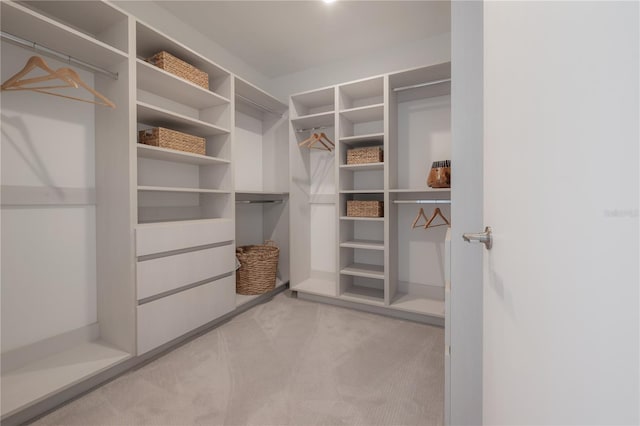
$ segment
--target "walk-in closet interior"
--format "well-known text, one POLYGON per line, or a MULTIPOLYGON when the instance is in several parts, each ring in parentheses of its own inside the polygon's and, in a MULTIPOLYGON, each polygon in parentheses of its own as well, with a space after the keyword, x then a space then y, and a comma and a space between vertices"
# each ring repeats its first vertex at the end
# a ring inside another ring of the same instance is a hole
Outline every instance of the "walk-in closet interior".
MULTIPOLYGON (((139 4, 103 1, 1 1, 2 150, 1 203, 2 284, 2 419, 11 425, 24 422, 227 321, 288 289, 293 297, 446 328, 450 261, 448 244, 452 205, 450 184, 427 185, 433 164, 451 164, 451 68, 448 38, 448 3, 440 7, 446 28, 419 61, 390 47, 377 66, 355 68, 345 59, 317 68, 320 78, 264 79, 257 82, 226 57, 219 60, 190 34, 180 37, 184 19, 167 20, 178 5, 139 4), (236 248, 267 243, 279 248, 275 287, 261 294, 248 295, 236 293, 236 248), (194 152, 139 143, 165 130, 185 133, 204 141, 202 151, 194 152), (179 77, 147 60, 164 51, 196 68, 207 81, 205 86, 179 77), (373 215, 352 213, 366 203, 378 209, 373 215), (40 86, 27 88, 24 82, 45 72, 40 86), (374 161, 353 162, 351 156, 377 154, 374 161), (146 6, 157 12, 148 18, 138 12, 146 6), (4 84, 21 71, 26 71, 14 85, 4 84)), ((319 31, 323 25, 317 22, 309 31, 319 31)), ((426 48, 415 41, 415 52, 426 48)))

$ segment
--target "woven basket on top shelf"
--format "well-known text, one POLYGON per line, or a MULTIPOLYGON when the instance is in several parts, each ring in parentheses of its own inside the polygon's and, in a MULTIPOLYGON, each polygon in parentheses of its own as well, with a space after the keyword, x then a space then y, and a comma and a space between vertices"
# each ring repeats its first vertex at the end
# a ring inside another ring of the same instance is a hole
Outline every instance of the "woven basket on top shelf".
POLYGON ((238 247, 236 250, 236 256, 240 264, 240 268, 236 272, 236 293, 246 295, 257 295, 265 293, 275 288, 279 253, 279 249, 273 241, 266 241, 264 245, 251 245, 238 247))
POLYGON ((145 60, 148 62, 168 72, 191 82, 208 90, 209 88, 209 77, 207 73, 197 68, 190 64, 179 59, 165 51, 162 51, 145 60))
POLYGON ((356 148, 347 150, 347 165, 357 164, 361 164, 376 163, 383 162, 383 152, 382 147, 378 146, 372 147, 356 148))
POLYGON ((347 217, 384 217, 384 201, 371 201, 351 200, 347 200, 347 217))
POLYGON ((205 155, 205 139, 200 137, 187 134, 169 129, 160 127, 147 130, 139 131, 139 143, 164 148, 172 149, 201 155, 205 155))

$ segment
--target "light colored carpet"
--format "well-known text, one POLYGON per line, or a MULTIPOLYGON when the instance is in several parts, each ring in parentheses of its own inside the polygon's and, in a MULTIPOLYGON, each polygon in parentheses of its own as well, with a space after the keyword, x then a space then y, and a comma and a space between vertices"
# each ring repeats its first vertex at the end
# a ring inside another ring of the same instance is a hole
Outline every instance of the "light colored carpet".
POLYGON ((128 373, 37 421, 37 425, 335 425, 441 425, 443 421, 444 362, 443 357, 444 329, 296 299, 280 293, 275 298, 236 317, 229 322, 135 371, 128 373))

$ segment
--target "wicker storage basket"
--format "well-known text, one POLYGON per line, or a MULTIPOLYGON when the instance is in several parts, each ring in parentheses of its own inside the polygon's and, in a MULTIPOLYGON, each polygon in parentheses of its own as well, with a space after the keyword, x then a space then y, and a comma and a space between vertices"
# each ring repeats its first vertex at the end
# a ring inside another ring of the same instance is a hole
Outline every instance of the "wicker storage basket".
POLYGON ((147 130, 139 131, 139 143, 150 145, 158 147, 171 149, 188 152, 196 154, 205 155, 205 139, 200 137, 195 136, 160 127, 147 130))
POLYGON ((356 164, 362 164, 383 162, 383 152, 382 147, 376 146, 374 147, 370 147, 350 149, 347 152, 347 165, 356 164))
POLYGON ((384 217, 384 201, 367 201, 351 200, 347 200, 347 217, 384 217))
POLYGON ((146 61, 168 72, 193 83, 206 89, 209 89, 209 77, 207 73, 179 59, 165 51, 162 51, 157 53, 146 61))
POLYGON ((276 276, 279 254, 279 249, 273 241, 266 241, 264 245, 257 245, 241 246, 236 249, 236 256, 240 264, 240 268, 236 272, 236 293, 246 295, 259 295, 274 289, 276 281, 276 276))

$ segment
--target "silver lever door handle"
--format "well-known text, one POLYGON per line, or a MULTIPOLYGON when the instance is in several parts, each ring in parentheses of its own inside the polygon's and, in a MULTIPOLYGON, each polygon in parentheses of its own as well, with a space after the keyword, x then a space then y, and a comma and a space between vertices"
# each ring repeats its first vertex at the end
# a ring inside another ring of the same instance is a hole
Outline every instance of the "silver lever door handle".
POLYGON ((467 233, 463 234, 463 239, 468 242, 476 241, 484 244, 487 250, 492 249, 492 227, 487 226, 484 232, 480 233, 467 233))

